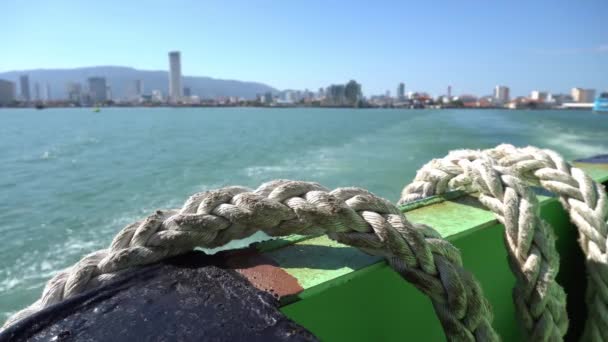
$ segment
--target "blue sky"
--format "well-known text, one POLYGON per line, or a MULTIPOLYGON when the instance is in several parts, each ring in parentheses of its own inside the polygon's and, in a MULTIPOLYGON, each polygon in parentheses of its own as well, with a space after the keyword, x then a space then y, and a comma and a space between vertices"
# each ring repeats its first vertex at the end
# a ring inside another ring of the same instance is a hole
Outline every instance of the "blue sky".
POLYGON ((398 82, 405 82, 407 90, 425 90, 438 96, 450 83, 455 94, 472 93, 480 95, 489 94, 496 84, 510 85, 513 94, 526 94, 535 89, 564 92, 575 86, 608 89, 608 0, 554 0, 502 1, 497 0, 389 1, 127 1, 2 0, 0 40, 1 44, 0 71, 40 68, 67 68, 98 65, 120 65, 146 69, 163 70, 168 68, 167 51, 181 50, 183 74, 263 82, 278 88, 317 89, 321 86, 355 79, 362 83, 365 94, 383 93, 386 89, 394 93, 398 82))

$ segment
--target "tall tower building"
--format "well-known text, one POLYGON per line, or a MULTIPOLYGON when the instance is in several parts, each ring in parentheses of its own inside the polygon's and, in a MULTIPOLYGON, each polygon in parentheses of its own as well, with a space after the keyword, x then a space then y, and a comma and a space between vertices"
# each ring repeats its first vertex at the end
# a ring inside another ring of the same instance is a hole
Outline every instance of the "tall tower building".
POLYGON ((71 82, 67 84, 66 89, 67 87, 68 100, 75 103, 80 103, 82 99, 82 85, 79 83, 75 82, 71 82))
POLYGON ((107 100, 107 92, 106 79, 102 77, 89 77, 88 80, 88 85, 90 98, 93 104, 103 102, 107 100))
POLYGON ((34 85, 34 99, 35 101, 39 101, 41 100, 41 96, 40 85, 38 82, 35 82, 34 85))
POLYGON ((20 92, 21 96, 24 101, 28 102, 31 100, 30 89, 29 79, 28 75, 21 75, 20 78, 20 92))
POLYGON ((399 83, 397 90, 397 96, 399 100, 403 100, 405 97, 405 84, 403 83, 399 83))
POLYGON ((170 66, 169 75, 169 98, 170 102, 178 102, 182 97, 182 85, 181 62, 181 57, 179 51, 173 51, 169 53, 169 62, 170 66))
POLYGON ((447 95, 448 99, 451 99, 452 97, 452 86, 450 85, 448 85, 447 90, 447 95))
POLYGON ((52 100, 52 98, 51 87, 49 83, 46 83, 44 90, 43 99, 43 100, 48 101, 52 100))
POLYGON ((15 99, 16 95, 15 87, 15 83, 11 82, 7 80, 0 79, 0 106, 4 105, 8 105, 12 103, 15 99))
POLYGON ((499 103, 505 103, 509 101, 510 97, 510 92, 509 87, 505 86, 497 85, 495 88, 494 92, 494 96, 495 100, 499 103))

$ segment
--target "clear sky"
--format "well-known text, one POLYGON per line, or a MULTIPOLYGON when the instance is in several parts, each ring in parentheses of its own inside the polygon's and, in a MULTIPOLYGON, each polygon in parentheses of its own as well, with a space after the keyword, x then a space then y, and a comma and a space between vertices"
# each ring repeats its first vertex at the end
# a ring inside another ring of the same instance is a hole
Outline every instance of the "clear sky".
POLYGON ((354 1, 309 0, 305 1, 231 1, 131 1, 1 0, 0 71, 40 68, 66 68, 100 65, 132 66, 141 69, 167 70, 169 50, 181 50, 183 75, 189 75, 263 82, 278 88, 317 89, 322 86, 354 79, 362 83, 364 93, 368 95, 390 90, 393 95, 398 82, 406 83, 406 91, 417 90, 439 95, 451 83, 454 94, 473 93, 479 95, 490 94, 496 84, 507 84, 517 96, 535 89, 564 93, 574 86, 608 89, 608 0, 534 0, 354 1))

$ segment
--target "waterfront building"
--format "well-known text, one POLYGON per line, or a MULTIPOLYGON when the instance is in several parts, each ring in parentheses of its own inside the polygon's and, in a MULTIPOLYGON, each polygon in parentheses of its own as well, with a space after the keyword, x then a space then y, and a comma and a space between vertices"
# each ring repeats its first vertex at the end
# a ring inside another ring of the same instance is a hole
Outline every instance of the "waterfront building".
POLYGON ((546 101, 548 100, 550 95, 549 94, 548 92, 535 90, 531 92, 531 96, 530 97, 532 100, 545 102, 546 101))
POLYGON ((16 97, 16 87, 15 83, 7 80, 0 79, 0 105, 8 105, 15 101, 16 97))
POLYGON ((143 85, 143 81, 141 80, 132 80, 134 81, 130 81, 127 85, 126 96, 127 100, 132 101, 140 101, 142 98, 144 92, 143 85))
POLYGON ((49 101, 52 99, 51 94, 51 88, 49 83, 46 83, 44 89, 42 96, 42 100, 45 101, 49 101))
MULTIPOLYGON (((293 92, 295 91, 288 90, 284 92, 283 101, 286 103, 295 103, 296 101, 296 94, 293 92)), ((266 102, 266 99, 265 100, 266 102)))
POLYGON ((595 91, 594 89, 572 88, 571 93, 572 99, 573 97, 574 102, 583 103, 590 103, 594 102, 595 98, 595 91))
POLYGON ((447 90, 447 97, 448 101, 451 100, 452 96, 452 86, 450 85, 448 85, 447 90))
POLYGON ((151 100, 154 102, 164 102, 164 100, 162 92, 159 90, 152 90, 151 95, 151 100))
POLYGON ((184 87, 183 90, 183 96, 186 97, 190 97, 191 95, 191 88, 187 87, 184 87))
POLYGON ((343 105, 345 102, 345 86, 343 85, 330 85, 326 90, 325 101, 326 99, 327 104, 332 105, 343 105))
POLYGON ((41 99, 40 84, 37 82, 35 82, 34 85, 34 100, 36 101, 40 101, 41 99))
POLYGON ((102 77, 89 77, 88 80, 88 88, 90 99, 94 104, 104 102, 107 100, 107 92, 106 79, 102 77))
POLYGON ((494 90, 494 99, 495 97, 497 103, 502 104, 509 102, 510 98, 510 91, 509 87, 500 85, 497 85, 494 90))
POLYGON ((405 97, 405 84, 403 83, 399 83, 397 90, 397 97, 399 100, 403 100, 405 97))
POLYGON ((21 75, 20 78, 20 92, 21 98, 22 100, 27 102, 31 101, 29 78, 29 76, 27 75, 21 75))
POLYGON ((554 94, 556 95, 552 95, 552 99, 555 104, 557 105, 561 105, 565 103, 569 103, 574 101, 571 95, 567 94, 554 94))
POLYGON ((174 103, 180 101, 182 96, 182 85, 181 62, 181 57, 179 51, 173 51, 169 53, 169 62, 170 66, 169 75, 169 101, 174 103))
POLYGON ((66 86, 67 97, 70 102, 79 103, 82 101, 82 86, 80 83, 74 82, 69 82, 66 86))
POLYGON ((266 92, 262 98, 264 103, 269 104, 271 104, 273 101, 272 93, 270 92, 266 92))

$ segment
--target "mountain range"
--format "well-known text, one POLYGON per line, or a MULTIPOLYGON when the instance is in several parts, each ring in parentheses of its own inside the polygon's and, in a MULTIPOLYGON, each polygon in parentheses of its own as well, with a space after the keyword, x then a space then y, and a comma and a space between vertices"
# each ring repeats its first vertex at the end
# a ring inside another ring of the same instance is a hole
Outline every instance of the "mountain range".
MULTIPOLYGON (((87 88, 87 77, 105 77, 107 85, 109 85, 114 99, 127 97, 130 88, 135 80, 143 80, 144 94, 150 94, 152 90, 160 90, 166 96, 168 92, 168 71, 160 71, 139 70, 134 68, 118 66, 95 66, 70 69, 39 69, 3 72, 0 73, 0 78, 15 82, 17 87, 17 93, 20 93, 19 76, 28 74, 32 97, 34 96, 34 84, 39 82, 41 89, 48 83, 50 87, 51 99, 67 99, 67 83, 72 82, 78 82, 83 85, 83 89, 87 88)), ((197 76, 183 76, 183 87, 191 88, 191 94, 199 96, 203 99, 234 96, 252 99, 258 94, 269 92, 276 94, 278 90, 268 85, 256 82, 247 82, 235 80, 228 80, 197 76)))

